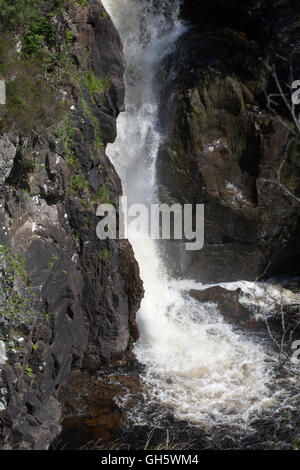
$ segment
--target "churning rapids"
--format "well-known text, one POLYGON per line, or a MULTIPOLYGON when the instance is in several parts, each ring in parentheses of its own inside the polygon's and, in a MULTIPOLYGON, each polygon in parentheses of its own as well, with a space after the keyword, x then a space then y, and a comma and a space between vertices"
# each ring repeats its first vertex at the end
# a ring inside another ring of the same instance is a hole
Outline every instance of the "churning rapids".
MULTIPOLYGON (((200 304, 187 295, 188 287, 195 288, 195 283, 171 280, 158 254, 156 242, 151 240, 131 240, 136 258, 139 264, 146 294, 137 317, 142 336, 135 347, 135 354, 138 360, 146 366, 142 378, 144 386, 145 401, 162 406, 173 411, 175 418, 205 427, 222 424, 246 430, 250 428, 251 420, 276 404, 284 392, 274 386, 274 376, 269 355, 270 351, 255 339, 238 333, 226 322, 213 304, 200 304)), ((163 59, 174 50, 178 38, 186 29, 178 19, 180 0, 173 0, 171 10, 168 0, 103 0, 104 5, 115 24, 122 38, 127 66, 125 78, 126 90, 126 111, 118 117, 118 137, 114 144, 108 146, 107 152, 122 180, 124 193, 128 198, 129 203, 150 203, 156 200, 156 157, 162 137, 159 128, 159 83, 154 79, 163 59)))

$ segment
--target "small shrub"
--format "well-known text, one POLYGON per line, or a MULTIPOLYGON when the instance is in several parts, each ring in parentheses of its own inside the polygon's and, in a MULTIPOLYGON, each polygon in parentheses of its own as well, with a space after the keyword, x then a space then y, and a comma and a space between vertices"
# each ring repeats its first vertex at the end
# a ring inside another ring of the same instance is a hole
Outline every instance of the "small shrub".
POLYGON ((27 365, 26 365, 25 369, 25 373, 28 377, 32 379, 34 377, 32 369, 27 365))
POLYGON ((34 16, 41 5, 43 1, 39 0, 0 0, 0 22, 3 29, 11 29, 11 30, 24 25, 34 16))
POLYGON ((36 55, 40 53, 43 47, 48 47, 50 48, 54 46, 56 37, 54 26, 51 23, 48 18, 43 17, 35 19, 31 22, 27 29, 22 41, 22 49, 24 54, 28 56, 32 56, 36 55))
POLYGON ((99 254, 98 257, 99 255, 99 260, 105 260, 109 258, 110 256, 110 251, 106 248, 105 247, 102 251, 101 250, 99 254))
POLYGON ((105 91, 110 89, 111 84, 109 78, 106 77, 102 79, 100 79, 96 77, 93 71, 90 71, 86 73, 85 78, 85 85, 89 92, 92 93, 102 93, 105 91))
POLYGON ((72 176, 70 181, 69 182, 69 188, 74 195, 79 195, 88 190, 89 186, 88 182, 85 177, 82 173, 79 173, 72 176))
POLYGON ((50 258, 48 265, 48 266, 51 270, 55 265, 59 258, 58 255, 57 255, 53 253, 50 258))
POLYGON ((93 125, 95 134, 95 139, 94 143, 95 147, 98 152, 103 148, 103 143, 102 141, 100 127, 98 119, 94 115, 91 110, 89 106, 87 101, 83 98, 82 101, 82 106, 84 111, 91 121, 93 125))
POLYGON ((101 10, 100 15, 102 18, 109 18, 109 14, 105 11, 107 10, 102 9, 104 10, 101 10))
POLYGON ((65 150, 65 158, 68 165, 71 170, 75 170, 80 168, 80 165, 74 150, 74 143, 75 123, 72 114, 68 113, 62 117, 59 123, 53 131, 53 133, 58 140, 58 145, 63 145, 65 150))
POLYGON ((37 304, 39 300, 29 280, 25 267, 25 258, 20 254, 16 253, 15 254, 11 248, 0 246, 0 254, 5 263, 5 285, 6 301, 1 311, 1 317, 9 323, 11 328, 18 328, 20 325, 25 324, 29 326, 44 315, 40 313, 35 313, 37 304), (17 290, 15 289, 15 285, 18 280, 22 282, 22 288, 17 290))
POLYGON ((93 201, 97 201, 103 204, 109 204, 111 203, 110 196, 110 192, 108 188, 104 185, 102 185, 97 193, 92 196, 93 201))
POLYGON ((88 0, 71 0, 74 5, 77 6, 84 7, 88 7, 89 5, 88 0))
POLYGON ((66 29, 65 38, 66 44, 69 45, 72 43, 75 37, 75 36, 74 32, 70 29, 68 29, 67 31, 66 29))

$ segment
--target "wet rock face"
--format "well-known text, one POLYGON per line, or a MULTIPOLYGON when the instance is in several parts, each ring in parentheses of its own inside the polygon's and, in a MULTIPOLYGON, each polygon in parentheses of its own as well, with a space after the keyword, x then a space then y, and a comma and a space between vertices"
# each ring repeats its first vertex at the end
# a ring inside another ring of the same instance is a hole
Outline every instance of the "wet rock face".
POLYGON ((272 34, 272 25, 274 18, 278 18, 283 13, 288 13, 292 7, 296 5, 296 0, 245 0, 241 2, 237 0, 213 0, 209 2, 202 2, 199 0, 184 0, 181 12, 183 18, 194 24, 203 23, 207 23, 220 26, 226 26, 245 31, 256 40, 258 39, 264 42, 268 42, 272 34))
MULTIPOLYGON (((120 439, 125 428, 129 424, 124 411, 116 404, 116 399, 123 395, 127 395, 129 391, 133 395, 142 394, 140 381, 138 377, 114 374, 103 377, 92 376, 87 373, 80 374, 76 371, 71 374, 68 382, 61 390, 60 395, 63 402, 63 414, 64 418, 62 424, 63 430, 57 442, 58 448, 62 447, 67 450, 77 450, 90 444, 99 442, 99 445, 104 447, 113 448, 120 439)), ((55 449, 56 443, 53 444, 55 449)))
POLYGON ((247 330, 260 330, 264 331, 266 327, 263 319, 255 319, 255 313, 259 313, 253 308, 247 307, 241 303, 242 293, 240 289, 233 291, 229 291, 221 287, 217 286, 200 291, 191 290, 190 295, 201 303, 206 302, 212 302, 216 304, 218 309, 225 319, 231 323, 247 330))
POLYGON ((77 46, 78 53, 80 56, 80 49, 83 48, 88 51, 91 56, 94 71, 97 76, 104 77, 109 76, 110 84, 110 91, 106 104, 95 111, 96 116, 99 120, 101 130, 106 143, 115 141, 116 135, 116 118, 119 112, 124 110, 124 106, 125 88, 123 80, 123 76, 125 69, 125 60, 122 51, 123 46, 118 33, 100 1, 96 0, 91 0, 89 8, 78 9, 74 12, 72 20, 75 26, 78 37, 77 46))
MULTIPOLYGON (((285 125, 266 108, 265 92, 274 91, 274 83, 264 68, 266 50, 259 38, 253 40, 249 31, 251 24, 246 21, 252 11, 250 2, 226 2, 229 11, 234 10, 242 19, 240 24, 229 21, 226 16, 219 23, 219 16, 210 15, 209 8, 204 6, 204 12, 211 20, 207 23, 202 19, 198 2, 184 2, 183 14, 197 25, 185 33, 179 41, 177 53, 169 61, 169 68, 176 60, 178 73, 177 82, 168 83, 168 88, 177 87, 177 94, 168 109, 172 108, 174 127, 168 129, 168 136, 160 149, 157 163, 160 195, 163 202, 196 203, 205 205, 205 246, 200 252, 186 252, 180 243, 173 242, 165 244, 167 256, 176 274, 205 282, 219 282, 240 279, 254 280, 267 272, 275 274, 296 274, 299 257, 299 194, 300 186, 299 159, 300 153, 298 144, 292 144, 286 152, 290 137, 285 125), (283 186, 278 186, 278 172, 283 162, 280 180, 283 186), (239 12, 248 7, 248 16, 242 16, 239 12), (289 187, 293 195, 288 195, 289 187)), ((299 37, 299 26, 295 16, 291 15, 292 2, 285 2, 281 7, 282 17, 260 8, 255 10, 261 21, 268 21, 275 32, 272 41, 285 57, 291 53, 291 38, 299 37)), ((291 118, 285 110, 278 108, 287 124, 291 118)), ((281 64, 277 64, 281 80, 287 72, 281 64)), ((167 101, 168 92, 162 91, 162 100, 167 101)), ((217 2, 222 12, 225 2, 217 2)), ((295 60, 295 75, 298 69, 295 60)), ((163 124, 166 118, 162 115, 163 124)), ((262 4, 267 2, 252 2, 262 4)))
POLYGON ((244 331, 255 331, 264 337, 270 339, 270 330, 273 336, 280 341, 284 333, 282 317, 290 330, 295 329, 295 339, 299 333, 299 327, 297 318, 299 309, 300 296, 281 286, 261 283, 257 284, 258 290, 253 284, 245 293, 241 288, 229 289, 219 286, 208 287, 202 290, 190 290, 189 293, 193 298, 202 303, 208 302, 215 304, 217 308, 226 321, 244 331))
MULTIPOLYGON (((0 278, 1 338, 5 340, 8 362, 1 368, 0 385, 1 393, 0 402, 5 404, 0 409, 0 448, 47 449, 61 430, 62 396, 58 397, 62 385, 66 383, 72 371, 89 376, 104 365, 123 364, 131 357, 133 342, 139 337, 135 317, 144 292, 131 246, 127 241, 102 241, 97 238, 96 227, 100 219, 95 216, 99 202, 117 202, 122 190, 119 178, 105 154, 105 143, 113 141, 116 135, 116 118, 123 107, 124 89, 123 79, 124 65, 121 41, 111 21, 98 0, 91 0, 89 8, 77 8, 65 13, 57 28, 63 28, 65 22, 75 35, 74 55, 80 65, 83 49, 91 64, 96 77, 109 79, 109 86, 99 98, 95 95, 91 96, 88 89, 79 90, 74 87, 68 90, 72 117, 72 134, 67 134, 61 138, 51 133, 37 137, 22 136, 11 134, 0 137, 0 245, 6 247, 0 259, 0 278), (30 320, 14 329, 7 317, 9 301, 14 298, 23 299, 27 307, 26 295, 30 292, 30 320), (16 274, 11 275, 10 253, 18 253, 23 261, 16 274), (24 157, 24 149, 30 148, 29 156, 24 157)), ((76 396, 76 384, 71 383, 69 387, 76 396)))
POLYGON ((15 143, 11 142, 8 136, 3 136, 0 140, 0 184, 3 184, 8 177, 10 173, 13 166, 15 155, 16 157, 16 148, 15 143))

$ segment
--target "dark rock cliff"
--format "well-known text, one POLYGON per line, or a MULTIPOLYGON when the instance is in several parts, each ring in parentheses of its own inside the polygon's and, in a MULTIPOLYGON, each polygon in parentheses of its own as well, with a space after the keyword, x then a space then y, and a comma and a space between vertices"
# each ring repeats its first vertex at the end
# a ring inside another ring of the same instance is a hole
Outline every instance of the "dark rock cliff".
MULTIPOLYGON (((124 363, 130 356, 133 343, 139 336, 135 318, 143 293, 139 272, 130 244, 126 241, 100 241, 96 235, 96 207, 101 202, 116 202, 122 191, 120 180, 105 154, 105 145, 116 138, 116 117, 123 108, 124 92, 123 78, 124 62, 120 38, 100 1, 91 0, 82 7, 72 4, 51 16, 56 32, 56 49, 61 53, 68 46, 68 55, 76 66, 60 91, 69 109, 68 113, 52 126, 41 133, 25 133, 13 128, 5 131, 0 137, 0 243, 2 247, 0 263, 1 305, 1 339, 5 341, 8 360, 1 370, 0 448, 47 449, 60 430, 61 410, 58 394, 72 372, 90 375, 103 365, 124 363), (74 80, 77 72, 81 77, 79 81, 74 80)), ((65 80, 67 69, 58 70, 65 80)))
POLYGON ((164 202, 205 203, 205 247, 199 252, 186 252, 175 242, 166 244, 166 253, 182 263, 173 263, 173 269, 180 275, 207 282, 229 281, 240 279, 254 280, 264 274, 297 274, 300 256, 299 205, 300 183, 299 134, 281 98, 274 98, 278 105, 273 112, 267 105, 266 95, 278 92, 274 78, 267 66, 273 64, 284 92, 291 104, 291 89, 284 85, 293 81, 290 75, 289 60, 296 80, 300 76, 299 61, 300 21, 298 5, 293 1, 271 2, 266 1, 226 2, 219 0, 208 2, 187 1, 183 2, 182 15, 189 28, 179 41, 177 53, 167 61, 169 69, 176 64, 177 80, 168 83, 168 89, 178 87, 172 102, 164 107, 173 117, 162 122, 168 122, 167 138, 158 155, 158 175, 161 198, 164 202))

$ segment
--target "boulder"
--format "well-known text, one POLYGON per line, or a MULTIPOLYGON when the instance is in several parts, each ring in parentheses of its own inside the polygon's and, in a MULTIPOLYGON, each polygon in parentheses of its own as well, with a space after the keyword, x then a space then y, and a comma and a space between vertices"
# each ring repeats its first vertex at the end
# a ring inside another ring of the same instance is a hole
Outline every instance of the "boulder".
POLYGON ((232 291, 227 290, 219 286, 215 286, 201 291, 195 290, 189 291, 189 294, 195 299, 200 302, 212 302, 216 304, 220 312, 228 322, 243 328, 256 331, 265 329, 265 322, 261 319, 256 319, 254 314, 258 313, 256 309, 241 303, 240 300, 243 292, 239 289, 232 291))

